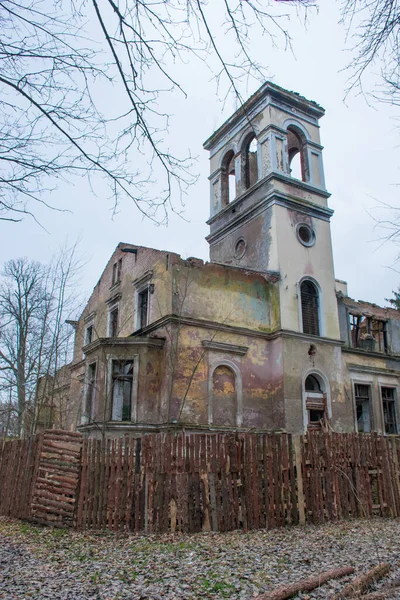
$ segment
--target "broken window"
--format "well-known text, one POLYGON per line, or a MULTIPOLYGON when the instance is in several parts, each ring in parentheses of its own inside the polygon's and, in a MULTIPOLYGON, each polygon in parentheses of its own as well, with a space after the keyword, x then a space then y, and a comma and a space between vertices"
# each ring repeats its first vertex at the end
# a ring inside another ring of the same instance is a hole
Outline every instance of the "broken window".
POLYGON ((371 432, 370 398, 370 386, 363 384, 355 384, 354 388, 355 394, 356 415, 357 423, 357 431, 367 433, 371 432))
POLYGON ((244 178, 245 184, 246 190, 253 185, 258 181, 258 170, 257 153, 258 145, 256 137, 253 134, 247 141, 244 147, 244 178))
POLYGON ((302 321, 302 327, 303 333, 320 336, 319 317, 319 294, 317 288, 313 282, 309 280, 306 280, 301 283, 301 299, 302 321))
POLYGON ((215 368, 212 378, 213 392, 213 401, 212 420, 213 424, 232 427, 236 425, 236 408, 237 406, 235 373, 229 366, 221 365, 215 368))
POLYGON ((117 262, 113 264, 112 283, 112 285, 114 285, 119 282, 120 282, 121 277, 122 265, 122 258, 120 258, 117 262))
POLYGON ((308 420, 307 425, 308 429, 320 429, 323 423, 326 419, 326 395, 323 389, 323 384, 318 375, 314 374, 307 375, 305 382, 305 386, 306 408, 308 420))
POLYGON ((236 195, 236 186, 235 167, 235 163, 234 152, 231 150, 226 154, 222 163, 221 178, 221 196, 222 206, 226 206, 235 199, 236 195))
POLYGON ((141 291, 138 295, 138 300, 139 322, 139 329, 141 329, 147 325, 148 321, 148 309, 149 291, 147 287, 145 290, 141 291))
POLYGON ((349 313, 349 321, 351 344, 353 348, 361 348, 365 350, 379 352, 386 352, 388 351, 386 322, 362 315, 357 315, 349 313))
POLYGON ((117 337, 118 335, 118 312, 119 314, 118 306, 114 306, 110 311, 109 316, 109 337, 117 337))
POLYGON ((96 373, 96 363, 93 363, 88 366, 87 374, 87 378, 86 385, 87 383, 86 392, 86 414, 88 421, 92 421, 94 417, 95 397, 96 373))
POLYGON ((93 324, 88 325, 85 332, 85 345, 86 345, 90 344, 93 340, 93 336, 94 328, 93 324))
POLYGON ((309 180, 309 173, 306 140, 304 134, 297 128, 293 126, 289 126, 287 135, 289 167, 291 177, 301 180, 305 182, 309 180))
POLYGON ((385 387, 381 387, 381 393, 385 433, 390 434, 397 434, 398 430, 396 414, 395 388, 385 387))
POLYGON ((111 398, 112 404, 111 419, 117 421, 131 421, 132 397, 133 375, 133 360, 112 360, 112 375, 111 379, 112 393, 111 398))

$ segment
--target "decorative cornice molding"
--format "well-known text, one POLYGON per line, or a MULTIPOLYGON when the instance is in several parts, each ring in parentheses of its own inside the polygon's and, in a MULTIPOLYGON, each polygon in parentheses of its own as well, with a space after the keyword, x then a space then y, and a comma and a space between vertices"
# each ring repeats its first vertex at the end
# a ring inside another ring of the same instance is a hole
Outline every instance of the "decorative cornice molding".
POLYGON ((128 336, 130 337, 118 338, 99 338, 82 348, 83 352, 87 355, 91 354, 100 347, 111 347, 109 348, 121 347, 144 346, 158 348, 163 348, 165 343, 165 338, 145 337, 136 337, 128 336))
POLYGON ((396 354, 392 354, 375 352, 362 349, 345 346, 342 350, 347 353, 356 354, 360 356, 368 357, 379 358, 383 360, 393 360, 400 361, 400 355, 396 354))
MULTIPOLYGON (((388 376, 394 376, 398 378, 400 375, 400 371, 392 369, 373 367, 366 365, 352 364, 348 364, 347 367, 348 371, 361 372, 371 374, 383 375, 388 376)), ((396 360, 400 360, 399 356, 396 360)))
POLYGON ((248 346, 241 346, 233 344, 229 344, 220 342, 203 340, 201 345, 208 350, 235 354, 240 355, 245 355, 248 350, 248 346))
POLYGON ((122 295, 122 293, 120 292, 118 292, 105 301, 105 304, 109 306, 116 303, 121 299, 122 295))
POLYGON ((84 322, 87 323, 93 320, 94 320, 95 316, 96 316, 97 312, 98 311, 94 310, 92 312, 85 317, 84 318, 84 322))
POLYGON ((138 287, 139 287, 145 284, 149 281, 150 281, 153 276, 153 272, 152 270, 148 270, 142 275, 138 278, 132 281, 133 286, 138 287))

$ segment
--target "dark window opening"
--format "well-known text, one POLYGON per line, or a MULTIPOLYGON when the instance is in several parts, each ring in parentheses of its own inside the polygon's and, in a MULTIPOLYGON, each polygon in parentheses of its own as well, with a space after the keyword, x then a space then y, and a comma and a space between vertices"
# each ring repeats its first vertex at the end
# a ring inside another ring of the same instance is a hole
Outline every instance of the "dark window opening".
POLYGON ((112 281, 112 285, 116 284, 116 283, 120 282, 121 278, 122 264, 122 258, 120 258, 113 266, 112 281))
POLYGON ((370 398, 370 386, 363 384, 355 384, 355 397, 356 409, 357 427, 357 431, 367 433, 371 432, 370 398))
POLYGON ((123 421, 131 421, 132 399, 133 375, 133 360, 112 360, 112 420, 123 421))
POLYGON ((397 434, 398 430, 396 414, 395 397, 395 388, 381 387, 381 394, 383 409, 384 425, 385 429, 385 433, 390 434, 397 434))
POLYGON ((306 379, 305 384, 305 389, 306 391, 315 392, 322 392, 322 390, 319 382, 317 378, 313 375, 309 375, 306 379))
POLYGON ((349 313, 349 321, 351 345, 355 348, 360 348, 368 351, 375 352, 388 353, 387 326, 386 322, 361 315, 357 315, 349 313))
POLYGON ((117 337, 118 333, 118 307, 114 307, 110 312, 109 319, 109 336, 112 337, 117 337))
POLYGON ((94 327, 93 325, 89 325, 86 329, 85 338, 85 345, 87 345, 91 343, 93 339, 93 335, 94 327))
POLYGON ((139 329, 141 329, 147 325, 148 321, 148 302, 149 290, 147 289, 139 293, 138 297, 138 301, 139 307, 138 305, 139 315, 139 329))
POLYGON ((88 366, 87 377, 86 402, 86 414, 89 421, 92 421, 94 416, 95 387, 96 383, 96 363, 93 363, 88 366))
POLYGON ((226 206, 235 199, 236 195, 236 187, 235 164, 235 159, 233 151, 229 151, 226 155, 223 161, 221 173, 221 196, 222 206, 226 206))
POLYGON ((327 414, 326 395, 324 391, 323 383, 317 374, 309 374, 306 379, 304 384, 305 390, 306 408, 308 419, 307 428, 310 430, 320 429, 327 418, 327 414))
POLYGON ((303 333, 319 336, 320 334, 319 319, 319 295, 316 287, 310 280, 304 280, 301 285, 301 301, 303 333))
POLYGON ((307 154, 306 142, 304 134, 295 127, 290 126, 288 129, 287 139, 288 143, 288 153, 290 173, 291 177, 301 180, 305 182, 309 180, 309 172, 307 154))
POLYGON ((252 136, 247 142, 245 146, 245 162, 244 166, 245 174, 245 183, 246 189, 254 185, 258 180, 258 166, 257 155, 258 145, 256 137, 252 136))
POLYGON ((319 410, 314 409, 310 409, 309 412, 309 419, 310 423, 319 423, 324 420, 325 414, 323 409, 319 410))

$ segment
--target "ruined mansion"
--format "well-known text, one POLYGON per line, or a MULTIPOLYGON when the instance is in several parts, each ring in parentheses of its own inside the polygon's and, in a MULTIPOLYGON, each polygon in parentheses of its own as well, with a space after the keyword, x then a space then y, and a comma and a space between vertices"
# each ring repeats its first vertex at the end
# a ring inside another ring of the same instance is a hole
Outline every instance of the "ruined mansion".
MULTIPOLYGON (((210 263, 194 258, 183 260, 178 254, 125 243, 118 244, 75 327, 74 360, 57 374, 53 397, 46 399, 47 406, 68 405, 69 411, 64 427, 75 427, 90 437, 131 435, 182 428, 193 431, 282 431, 302 433, 308 429, 324 428, 340 432, 362 432, 399 433, 400 311, 349 299, 346 283, 335 279, 330 227, 333 212, 328 206, 318 122, 325 112, 317 103, 267 82, 203 144, 210 154, 210 263)), ((52 425, 46 419, 57 411, 43 409, 42 426, 52 425)))

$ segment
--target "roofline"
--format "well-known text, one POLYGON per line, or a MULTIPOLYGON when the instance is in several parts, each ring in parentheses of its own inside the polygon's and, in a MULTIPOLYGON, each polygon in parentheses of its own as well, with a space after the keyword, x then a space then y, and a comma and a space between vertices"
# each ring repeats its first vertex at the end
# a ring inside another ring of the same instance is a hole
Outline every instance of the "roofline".
POLYGON ((232 128, 235 124, 247 114, 266 96, 267 92, 274 98, 288 102, 292 105, 306 112, 311 114, 318 119, 325 114, 324 108, 314 101, 309 100, 295 92, 287 90, 269 81, 267 81, 230 117, 204 142, 203 146, 206 150, 210 150, 226 132, 232 128))

